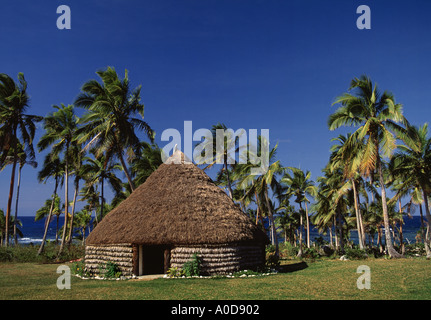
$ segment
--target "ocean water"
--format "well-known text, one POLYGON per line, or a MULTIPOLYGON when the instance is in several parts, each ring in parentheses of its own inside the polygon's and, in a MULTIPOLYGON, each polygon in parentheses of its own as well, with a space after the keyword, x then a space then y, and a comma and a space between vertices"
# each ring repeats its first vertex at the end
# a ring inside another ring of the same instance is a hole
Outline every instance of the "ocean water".
MULTIPOLYGON (((404 242, 408 244, 416 242, 416 236, 421 227, 421 220, 420 216, 414 216, 411 218, 404 218, 403 230, 403 234, 404 242)), ((310 230, 310 240, 315 243, 315 239, 321 237, 325 240, 329 242, 329 234, 320 234, 316 229, 312 228, 310 230)), ((350 239, 353 243, 358 244, 358 235, 356 230, 350 230, 350 239)), ((373 239, 373 243, 376 243, 377 239, 377 233, 373 239)), ((306 235, 304 230, 304 235, 303 240, 306 241, 306 235)), ((284 241, 284 238, 279 237, 279 241, 284 241)), ((398 238, 397 228, 395 233, 398 238)), ((385 242, 383 233, 383 243, 385 242)), ((368 242, 368 238, 367 236, 366 242, 368 242)), ((426 221, 425 217, 424 219, 425 223, 426 221)), ((396 239, 396 240, 398 244, 398 239, 396 239)))
MULTIPOLYGON (((420 216, 414 216, 411 218, 404 218, 404 223, 402 227, 403 235, 404 242, 408 244, 411 243, 415 243, 417 234, 421 227, 421 220, 420 216)), ((329 241, 329 235, 324 236, 320 234, 315 230, 312 232, 310 232, 310 237, 313 242, 316 237, 322 236, 325 240, 329 241)), ((350 240, 357 244, 358 244, 358 235, 356 230, 350 230, 350 240)), ((398 236, 398 231, 396 228, 395 232, 397 238, 398 236)), ((377 233, 374 238, 374 244, 377 239, 377 233)), ((383 243, 385 242, 383 233, 383 243)), ((395 241, 398 243, 398 237, 395 241)), ((365 241, 368 242, 368 237, 365 241)), ((425 217, 423 221, 426 221, 425 217)))
MULTIPOLYGON (((23 238, 18 238, 18 243, 25 244, 29 244, 31 243, 36 245, 41 243, 43 238, 45 227, 45 219, 37 221, 34 220, 34 217, 28 216, 24 216, 22 217, 18 217, 22 224, 22 227, 19 227, 23 234, 23 238)), ((56 229, 57 219, 58 218, 54 217, 49 225, 46 240, 54 241, 56 237, 56 229)), ((58 220, 58 225, 60 229, 63 225, 64 221, 64 217, 60 217, 58 220)), ((58 238, 61 239, 61 234, 58 238)))
MULTIPOLYGON (((40 244, 43 238, 45 219, 38 221, 34 221, 34 217, 26 216, 17 218, 24 224, 20 228, 24 236, 17 241, 22 244, 40 244)), ((421 225, 420 216, 415 216, 411 219, 407 218, 404 219, 403 231, 403 235, 406 242, 414 243, 416 235, 419 230, 421 225)), ((50 223, 47 235, 47 240, 55 240, 56 226, 56 217, 50 223)), ((315 230, 311 229, 310 232, 310 238, 313 243, 317 237, 322 236, 325 240, 329 241, 329 236, 320 234, 315 230)), ((351 240, 357 244, 357 234, 355 231, 351 231, 351 240)), ((63 226, 64 217, 59 217, 59 227, 63 226)), ((283 237, 279 237, 280 241, 284 241, 283 237)))

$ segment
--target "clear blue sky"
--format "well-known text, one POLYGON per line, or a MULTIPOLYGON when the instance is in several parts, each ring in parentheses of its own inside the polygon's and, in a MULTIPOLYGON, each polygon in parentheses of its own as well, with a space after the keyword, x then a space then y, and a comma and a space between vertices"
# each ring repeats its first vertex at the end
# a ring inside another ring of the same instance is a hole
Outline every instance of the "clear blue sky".
MULTIPOLYGON (((159 140, 162 131, 171 127, 182 131, 184 121, 192 120, 194 130, 221 122, 233 129, 269 129, 271 144, 279 143, 278 157, 285 166, 298 166, 311 171, 313 180, 318 177, 329 156, 330 139, 343 131, 330 132, 325 123, 336 107, 330 107, 335 97, 346 91, 352 78, 366 73, 383 89, 393 92, 398 102, 403 104, 406 117, 414 124, 421 125, 431 119, 431 110, 428 98, 431 87, 430 75, 431 39, 431 5, 430 1, 348 0, 308 1, 201 0, 95 1, 0 1, 0 71, 16 78, 17 72, 23 72, 28 82, 31 99, 29 113, 43 116, 52 111, 52 105, 73 103, 83 82, 96 77, 96 70, 112 65, 121 75, 127 67, 133 86, 142 85, 142 98, 146 107, 145 120, 157 131, 157 143, 162 147, 167 143, 159 140), (72 30, 60 30, 56 28, 57 7, 63 4, 71 6, 72 30), (356 28, 357 8, 361 3, 371 7, 371 30, 360 30, 356 28)), ((21 215, 32 215, 52 193, 53 184, 37 184, 37 169, 25 168, 23 174, 20 208, 21 215)), ((10 175, 10 168, 0 173, 0 208, 6 209, 10 175)), ((38 154, 37 161, 42 164, 44 154, 38 154)), ((39 130, 35 140, 44 132, 39 130)))

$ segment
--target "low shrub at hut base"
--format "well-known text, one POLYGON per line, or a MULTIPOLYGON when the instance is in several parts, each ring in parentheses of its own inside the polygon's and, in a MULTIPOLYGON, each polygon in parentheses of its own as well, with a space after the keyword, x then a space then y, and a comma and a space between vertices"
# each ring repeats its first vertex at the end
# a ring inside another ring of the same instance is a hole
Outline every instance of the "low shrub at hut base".
POLYGON ((72 273, 81 277, 88 277, 89 275, 85 268, 85 263, 83 259, 81 259, 81 260, 73 262, 70 267, 72 273))
POLYGON ((189 261, 188 261, 183 265, 182 270, 183 271, 185 276, 188 277, 198 276, 200 275, 201 267, 201 260, 198 253, 194 253, 189 261))
POLYGON ((110 261, 109 261, 105 264, 99 265, 99 273, 103 278, 110 279, 120 278, 122 275, 122 273, 118 265, 110 261))
MULTIPOLYGON (((199 253, 194 253, 188 261, 183 264, 182 268, 174 267, 169 268, 167 274, 163 277, 165 278, 226 278, 251 277, 267 275, 275 273, 274 270, 269 268, 265 266, 262 270, 242 270, 231 273, 225 274, 221 274, 206 276, 201 275, 201 268, 202 262, 199 253)), ((277 260, 277 265, 279 265, 279 261, 277 260)))
POLYGON ((170 278, 177 278, 185 276, 185 272, 181 269, 176 267, 170 267, 167 272, 167 276, 170 278))

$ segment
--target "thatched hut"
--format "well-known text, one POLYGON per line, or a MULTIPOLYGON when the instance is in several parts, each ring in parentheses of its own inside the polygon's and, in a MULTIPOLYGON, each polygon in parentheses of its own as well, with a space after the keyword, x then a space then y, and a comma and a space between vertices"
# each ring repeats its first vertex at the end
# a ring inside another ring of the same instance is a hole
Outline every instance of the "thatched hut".
POLYGON ((86 240, 85 262, 87 271, 97 273, 100 266, 110 261, 118 265, 124 275, 136 275, 164 273, 171 267, 181 267, 194 253, 198 253, 202 263, 202 274, 223 274, 239 270, 256 268, 264 263, 265 255, 264 247, 268 242, 268 237, 257 227, 250 220, 226 194, 203 171, 186 159, 181 151, 177 151, 164 163, 154 173, 125 200, 105 217, 90 234, 86 240))

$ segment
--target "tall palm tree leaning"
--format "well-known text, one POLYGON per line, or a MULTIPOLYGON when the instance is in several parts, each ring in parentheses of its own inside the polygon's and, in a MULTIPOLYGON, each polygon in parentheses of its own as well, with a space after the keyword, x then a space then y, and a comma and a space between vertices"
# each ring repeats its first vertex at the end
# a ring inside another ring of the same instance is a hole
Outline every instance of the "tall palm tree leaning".
POLYGON ((18 146, 19 142, 26 146, 26 150, 32 159, 34 158, 33 141, 36 128, 35 123, 41 121, 42 117, 34 115, 27 115, 25 113, 29 105, 29 97, 27 91, 27 83, 22 72, 18 74, 18 84, 8 75, 1 73, 0 76, 0 138, 0 151, 1 149, 0 163, 4 162, 10 150, 13 150, 13 158, 10 184, 10 188, 7 206, 5 228, 6 239, 3 246, 8 246, 9 225, 11 212, 14 187, 16 166, 19 160, 17 156, 18 154, 18 146), (18 131, 20 134, 20 140, 18 137, 18 131))
POLYGON ((65 196, 65 215, 62 239, 58 255, 62 253, 64 247, 66 236, 69 214, 68 180, 70 172, 71 156, 71 148, 73 143, 76 138, 76 133, 78 126, 78 118, 75 114, 73 105, 66 106, 62 104, 61 107, 53 106, 57 111, 54 112, 45 117, 44 122, 44 128, 46 131, 39 141, 37 146, 40 152, 51 146, 51 155, 53 159, 57 158, 62 153, 64 158, 65 196))
POLYGON ((359 126, 356 130, 350 137, 347 143, 351 144, 355 144, 355 140, 359 143, 365 142, 364 151, 361 155, 360 161, 357 161, 355 165, 357 170, 362 174, 366 176, 372 176, 376 170, 380 184, 385 234, 386 246, 389 256, 395 258, 403 257, 394 248, 389 230, 390 230, 386 196, 385 182, 383 176, 382 157, 390 157, 393 151, 396 147, 396 137, 404 140, 408 140, 407 130, 401 125, 408 126, 408 122, 403 115, 401 104, 396 104, 393 95, 386 91, 381 94, 377 88, 367 76, 364 75, 359 78, 354 78, 351 82, 349 90, 357 90, 356 95, 349 93, 345 93, 337 98, 333 104, 342 104, 334 113, 329 116, 328 125, 330 130, 334 130, 342 126, 359 126))
POLYGON ((45 224, 44 233, 41 244, 38 251, 37 255, 39 255, 43 252, 47 235, 49 225, 53 212, 55 203, 55 199, 58 198, 57 193, 58 186, 63 184, 64 180, 64 162, 60 161, 59 157, 54 157, 50 154, 47 154, 44 160, 43 166, 38 175, 38 181, 45 183, 49 178, 53 177, 55 181, 51 204, 45 224))
POLYGON ((95 72, 101 78, 102 84, 95 80, 89 80, 82 87, 80 93, 75 101, 75 105, 84 108, 88 111, 81 119, 83 126, 81 130, 80 143, 88 142, 85 148, 95 148, 97 158, 102 154, 112 154, 118 157, 131 189, 133 191, 135 187, 124 158, 124 152, 126 149, 129 154, 135 155, 140 146, 140 141, 134 130, 143 130, 151 141, 154 142, 154 132, 144 120, 144 106, 141 102, 141 85, 131 91, 127 70, 126 69, 124 79, 120 79, 114 68, 109 67, 105 70, 95 72), (140 115, 142 119, 135 117, 136 113, 140 115))
POLYGON ((83 179, 83 159, 84 155, 81 151, 81 144, 78 143, 76 137, 72 140, 70 156, 71 154, 71 167, 73 167, 74 183, 75 188, 74 193, 72 204, 72 208, 70 222, 70 226, 66 240, 69 247, 71 243, 73 236, 73 224, 75 213, 76 204, 79 187, 80 180, 83 179))

